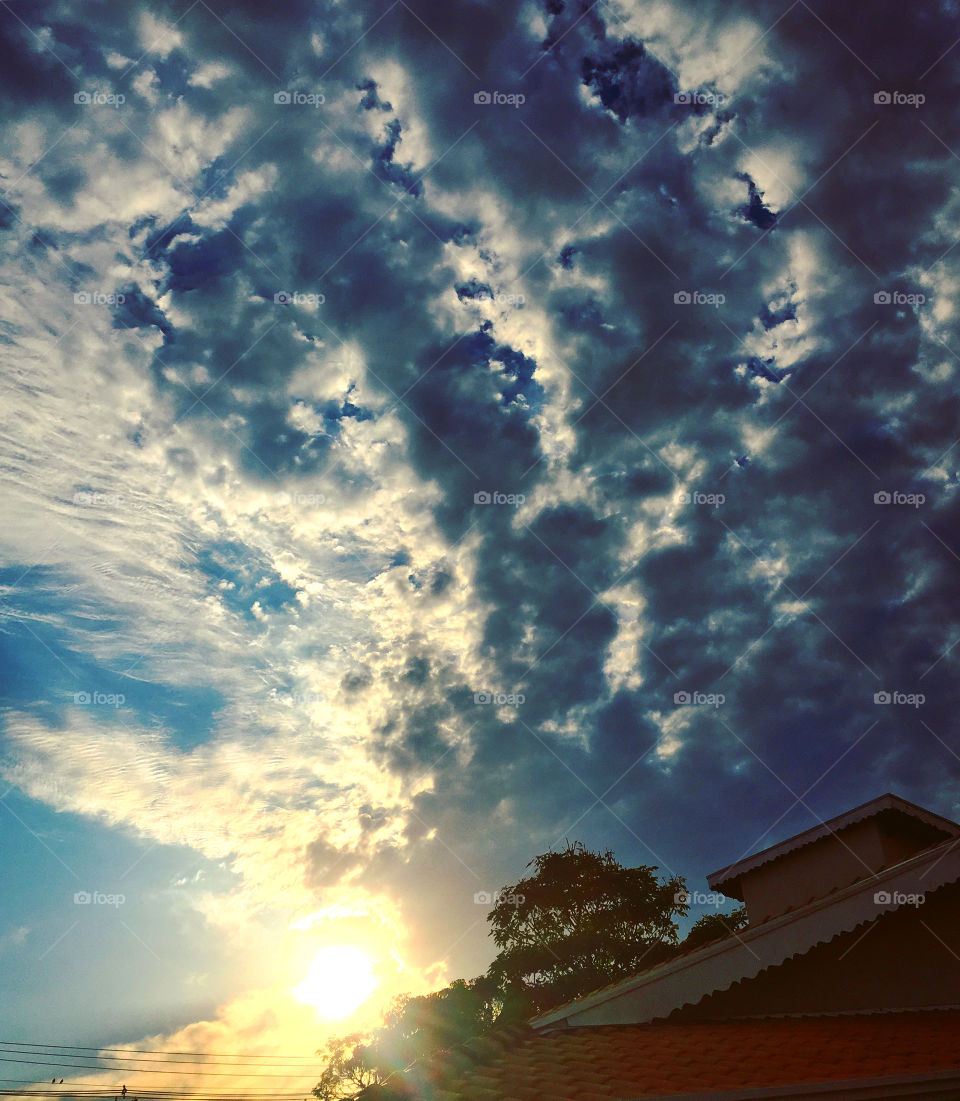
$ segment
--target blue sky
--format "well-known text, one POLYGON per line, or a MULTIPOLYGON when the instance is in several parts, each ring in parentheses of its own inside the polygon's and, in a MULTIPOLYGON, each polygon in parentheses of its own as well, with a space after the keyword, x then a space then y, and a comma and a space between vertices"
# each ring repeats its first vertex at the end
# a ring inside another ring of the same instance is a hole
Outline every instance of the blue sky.
POLYGON ((960 15, 954 2, 852 6, 790 2, 334 2, 11 0, 0 5, 4 92, 0 255, 3 316, 0 567, 0 833, 7 886, 0 901, 0 1035, 70 1044, 150 1040, 162 1049, 311 1052, 328 1032, 373 1021, 390 996, 481 972, 493 954, 476 894, 519 879, 532 856, 571 838, 702 885, 707 872, 889 789, 955 817, 960 760, 956 729, 958 567, 957 192, 960 15), (359 946, 372 960, 378 992, 343 1022, 324 1021, 289 993, 320 949, 359 946), (78 891, 124 900, 75 902, 78 891))

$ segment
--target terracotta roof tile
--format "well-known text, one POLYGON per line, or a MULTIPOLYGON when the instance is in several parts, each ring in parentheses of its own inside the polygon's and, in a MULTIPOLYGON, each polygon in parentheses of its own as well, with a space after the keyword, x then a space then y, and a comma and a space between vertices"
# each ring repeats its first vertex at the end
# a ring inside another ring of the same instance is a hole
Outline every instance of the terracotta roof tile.
POLYGON ((909 1012, 774 1018, 687 1023, 662 1023, 571 1028, 544 1034, 524 1027, 491 1034, 475 1047, 469 1069, 441 1061, 408 1070, 395 1095, 426 1101, 544 1101, 613 1101, 617 1099, 847 1080, 960 1069, 960 1008, 909 1012))

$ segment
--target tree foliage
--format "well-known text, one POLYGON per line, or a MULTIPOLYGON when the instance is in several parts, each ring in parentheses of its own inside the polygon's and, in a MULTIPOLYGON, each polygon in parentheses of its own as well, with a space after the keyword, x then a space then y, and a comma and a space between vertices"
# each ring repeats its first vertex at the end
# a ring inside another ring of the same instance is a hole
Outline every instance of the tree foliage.
POLYGON ((417 997, 399 996, 385 1015, 383 1025, 368 1038, 350 1037, 332 1042, 328 1050, 328 1065, 313 1094, 321 1101, 336 1101, 385 1082, 390 1074, 440 1049, 449 1048, 483 1032, 500 1022, 524 1017, 651 966, 677 951, 676 917, 687 911, 682 879, 659 880, 653 866, 623 867, 610 851, 594 852, 575 842, 560 851, 540 854, 528 866, 533 873, 499 892, 487 918, 498 953, 486 974, 470 981, 459 979, 444 989, 417 997))
POLYGON ((683 943, 685 949, 695 948, 745 928, 748 924, 746 911, 745 907, 738 907, 728 914, 718 913, 710 913, 702 915, 690 929, 683 943))
POLYGON ((488 973, 533 1012, 587 993, 593 989, 657 963, 671 953, 677 943, 676 917, 686 912, 682 879, 659 880, 652 866, 623 867, 610 851, 594 852, 575 842, 560 851, 539 855, 530 864, 535 873, 504 889, 489 917, 491 934, 499 951, 488 973))
POLYGON ((352 1097, 361 1089, 382 1083, 385 1077, 376 1053, 357 1034, 331 1040, 327 1048, 317 1053, 326 1057, 328 1061, 319 1081, 312 1092, 319 1101, 338 1101, 352 1097))
POLYGON ((483 1032, 494 1023, 501 1009, 498 989, 492 979, 483 976, 470 981, 459 979, 444 989, 419 996, 402 995, 396 998, 384 1017, 384 1024, 369 1037, 351 1036, 332 1041, 326 1051, 318 1053, 327 1057, 328 1062, 320 1081, 312 1092, 319 1101, 333 1101, 353 1097, 357 1091, 383 1083, 390 1074, 439 1049, 453 1046, 483 1032))

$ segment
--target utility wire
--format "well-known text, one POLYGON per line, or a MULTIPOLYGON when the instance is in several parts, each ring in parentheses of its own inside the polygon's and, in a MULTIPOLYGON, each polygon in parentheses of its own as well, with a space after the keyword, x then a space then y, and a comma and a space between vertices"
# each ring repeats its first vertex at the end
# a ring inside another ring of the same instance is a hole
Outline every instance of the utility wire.
MULTIPOLYGON (((122 1074, 142 1073, 149 1074, 169 1074, 189 1076, 216 1076, 236 1078, 271 1078, 288 1079, 297 1075, 293 1072, 286 1074, 272 1074, 231 1072, 172 1070, 166 1070, 138 1067, 127 1068, 119 1067, 106 1068, 60 1061, 48 1061, 33 1059, 22 1059, 0 1056, 0 1062, 58 1067, 62 1068, 66 1067, 88 1071, 96 1071, 110 1069, 122 1074)), ((304 1068, 305 1076, 312 1077, 308 1068, 304 1068)))
MULTIPOLYGON (((71 1052, 64 1057, 105 1062, 112 1061, 130 1062, 139 1065, 143 1063, 156 1063, 169 1066, 190 1065, 213 1066, 230 1066, 230 1062, 209 1062, 205 1059, 168 1059, 158 1060, 147 1058, 142 1061, 131 1055, 87 1055, 71 1052)), ((293 1066, 300 1070, 308 1070, 311 1065, 319 1067, 323 1065, 323 1059, 315 1059, 312 1064, 301 1064, 263 1063, 252 1058, 247 1062, 236 1064, 241 1067, 249 1065, 263 1066, 267 1069, 280 1069, 286 1065, 293 1066)), ((54 1058, 60 1058, 56 1050, 42 1051, 16 1047, 5 1047, 0 1050, 0 1060, 7 1053, 30 1055, 42 1055, 54 1058)))
POLYGON ((313 1056, 301 1055, 294 1056, 243 1054, 166 1051, 158 1049, 137 1049, 105 1046, 101 1047, 36 1043, 25 1041, 0 1041, 0 1048, 11 1047, 20 1047, 36 1049, 42 1049, 46 1052, 63 1051, 78 1052, 83 1051, 145 1054, 200 1056, 236 1059, 250 1059, 259 1061, 274 1059, 292 1063, 298 1060, 317 1061, 313 1056))

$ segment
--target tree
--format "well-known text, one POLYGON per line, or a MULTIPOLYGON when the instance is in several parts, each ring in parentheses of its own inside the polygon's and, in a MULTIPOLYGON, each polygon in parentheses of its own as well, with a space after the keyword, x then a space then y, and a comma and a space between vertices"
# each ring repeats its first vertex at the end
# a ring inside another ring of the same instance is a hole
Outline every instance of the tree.
POLYGON ((398 996, 371 1037, 349 1037, 331 1042, 329 1062, 313 1094, 321 1101, 338 1101, 363 1089, 365 1097, 386 1097, 379 1089, 392 1073, 439 1050, 460 1044, 502 1022, 519 1019, 659 962, 677 950, 676 918, 687 911, 683 879, 659 880, 652 865, 627 868, 618 863, 611 852, 593 852, 576 842, 562 850, 539 855, 528 865, 535 873, 497 893, 495 906, 487 916, 498 952, 486 975, 469 981, 458 979, 444 989, 416 997, 398 996))
POLYGON ((354 1096, 356 1092, 369 1086, 382 1084, 385 1077, 376 1054, 368 1044, 364 1044, 359 1034, 331 1040, 326 1049, 317 1053, 326 1057, 328 1061, 319 1081, 312 1091, 313 1095, 321 1101, 340 1101, 354 1096))
POLYGON ((653 866, 623 867, 610 852, 592 852, 577 842, 560 851, 542 854, 529 863, 535 873, 498 893, 497 903, 488 917, 499 952, 487 974, 501 986, 509 1015, 538 1011, 576 997, 656 963, 672 954, 678 941, 675 917, 686 913, 683 879, 658 880, 653 866))
POLYGON ((400 996, 386 1015, 383 1028, 377 1030, 375 1042, 381 1058, 392 1067, 402 1066, 442 1048, 448 1048, 484 1031, 494 1023, 500 1011, 498 988, 490 978, 482 976, 472 980, 458 979, 444 989, 419 996, 400 996))
POLYGON ((500 1011, 499 991, 493 981, 484 976, 468 981, 460 978, 444 989, 419 996, 399 995, 384 1015, 384 1024, 365 1040, 357 1034, 332 1041, 325 1053, 328 1062, 320 1081, 313 1091, 319 1101, 339 1101, 353 1096, 358 1090, 380 1085, 395 1071, 442 1048, 448 1048, 483 1032, 493 1024, 500 1011))
POLYGON ((702 915, 694 924, 689 931, 683 943, 685 949, 695 948, 720 938, 725 937, 746 927, 748 923, 745 907, 738 907, 728 914, 716 913, 702 915))

